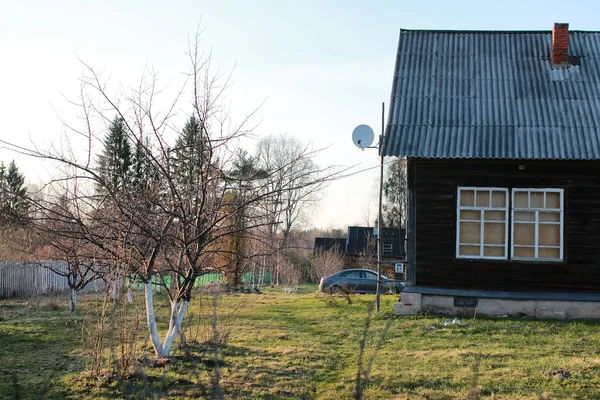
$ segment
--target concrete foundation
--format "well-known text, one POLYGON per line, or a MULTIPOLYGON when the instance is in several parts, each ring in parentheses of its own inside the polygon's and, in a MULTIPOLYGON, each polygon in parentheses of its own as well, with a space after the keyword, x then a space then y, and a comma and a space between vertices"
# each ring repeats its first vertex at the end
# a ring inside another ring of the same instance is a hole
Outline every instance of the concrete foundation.
POLYGON ((530 316, 539 318, 568 319, 586 318, 595 319, 600 318, 600 302, 592 301, 566 301, 544 300, 527 300, 492 298, 477 298, 477 307, 455 307, 454 302, 454 296, 436 295, 416 293, 406 293, 402 292, 400 301, 394 305, 394 315, 412 315, 424 312, 454 315, 474 316, 473 314, 491 316, 530 316))

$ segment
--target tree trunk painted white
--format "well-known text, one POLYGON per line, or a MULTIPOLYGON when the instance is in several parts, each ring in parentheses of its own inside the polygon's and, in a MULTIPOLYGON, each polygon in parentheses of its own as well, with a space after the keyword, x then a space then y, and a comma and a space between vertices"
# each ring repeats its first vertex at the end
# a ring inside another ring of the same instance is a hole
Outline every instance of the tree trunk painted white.
POLYGON ((71 313, 75 313, 76 309, 77 297, 77 292, 76 290, 72 288, 70 294, 70 311, 71 313))
POLYGON ((172 304, 169 324, 169 328, 163 344, 161 341, 158 332, 154 311, 153 303, 152 284, 149 282, 145 284, 145 293, 147 320, 150 338, 157 358, 169 357, 172 346, 176 338, 178 337, 181 327, 189 302, 187 301, 176 301, 172 304))
POLYGON ((112 283, 111 294, 111 298, 114 299, 117 297, 118 289, 117 285, 117 281, 113 281, 112 283))
POLYGON ((145 293, 146 307, 147 321, 149 332, 150 338, 157 358, 164 357, 163 352, 163 347, 159 337, 156 322, 154 311, 153 302, 152 284, 150 280, 149 282, 145 283, 145 293))
POLYGON ((165 339, 163 347, 163 353, 167 356, 170 354, 171 348, 175 340, 178 336, 180 331, 182 322, 186 312, 189 303, 188 301, 178 302, 180 301, 174 303, 172 309, 177 311, 172 314, 170 324, 170 328, 165 339))
POLYGON ((133 304, 133 292, 131 288, 132 287, 129 287, 127 293, 127 299, 129 304, 133 304))

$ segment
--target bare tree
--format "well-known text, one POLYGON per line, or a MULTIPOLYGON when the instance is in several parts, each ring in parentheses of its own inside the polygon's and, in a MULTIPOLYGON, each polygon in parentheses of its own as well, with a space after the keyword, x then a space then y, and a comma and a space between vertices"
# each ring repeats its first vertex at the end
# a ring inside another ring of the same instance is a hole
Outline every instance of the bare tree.
POLYGON ((387 227, 391 227, 398 228, 405 227, 408 196, 407 195, 407 173, 406 168, 407 164, 405 158, 395 158, 392 162, 388 164, 387 173, 387 177, 384 183, 383 188, 385 199, 383 206, 384 217, 383 221, 387 227))
POLYGON ((285 286, 285 291, 291 291, 293 287, 297 287, 300 282, 302 278, 302 271, 294 264, 290 258, 280 255, 282 259, 277 262, 281 267, 281 281, 285 286))
POLYGON ((232 124, 227 109, 221 105, 230 78, 212 75, 209 56, 199 52, 199 39, 197 34, 188 51, 191 68, 187 80, 174 99, 160 102, 157 76, 151 69, 144 75, 139 86, 126 95, 114 96, 95 69, 85 63, 79 102, 83 128, 66 125, 71 135, 57 147, 19 150, 32 156, 55 162, 65 170, 65 176, 54 180, 49 185, 62 184, 70 189, 68 197, 72 211, 67 216, 54 206, 61 201, 56 195, 35 203, 36 212, 46 220, 56 220, 76 227, 77 237, 98 250, 118 277, 132 276, 143 282, 148 333, 157 358, 168 357, 179 333, 198 276, 219 269, 218 257, 230 250, 221 247, 222 239, 239 231, 253 232, 263 228, 273 230, 282 214, 290 228, 301 210, 295 206, 298 199, 305 199, 336 176, 336 170, 309 168, 305 161, 311 152, 304 150, 289 157, 284 164, 270 164, 265 176, 256 185, 247 188, 243 197, 225 196, 234 187, 227 177, 238 140, 249 133, 252 127, 248 126, 252 113, 239 124, 232 124), (123 124, 123 130, 133 144, 136 160, 131 178, 117 189, 94 168, 92 147, 102 136, 95 130, 99 120, 106 127, 116 116, 123 124), (194 121, 193 135, 186 141, 170 142, 177 130, 176 118, 181 96, 185 92, 191 93, 191 112, 186 119, 194 121), (162 341, 159 335, 153 293, 155 286, 162 286, 171 301, 168 329, 162 341), (253 213, 243 226, 239 224, 239 211, 252 207, 253 213), (76 150, 72 140, 82 140, 88 148, 84 158, 76 150), (254 205, 263 204, 265 199, 268 205, 262 208, 254 205))
POLYGON ((264 263, 270 266, 272 276, 278 284, 280 269, 277 260, 281 259, 280 254, 285 254, 290 246, 293 229, 304 220, 308 212, 319 200, 322 189, 329 183, 325 180, 321 180, 318 184, 309 184, 317 181, 322 174, 332 174, 330 168, 320 169, 314 161, 314 157, 320 152, 311 149, 309 145, 305 145, 297 138, 283 134, 266 136, 259 141, 257 148, 257 157, 260 168, 269 173, 269 179, 265 181, 264 188, 269 195, 264 197, 259 206, 265 219, 267 229, 265 233, 268 246, 265 250, 265 254, 272 253, 272 257, 264 257, 264 263))
POLYGON ((377 272, 377 244, 374 235, 367 233, 365 245, 360 251, 356 259, 360 267, 364 269, 369 269, 377 272))
POLYGON ((97 279, 103 278, 108 267, 100 251, 96 247, 89 244, 80 232, 81 227, 78 223, 71 207, 73 203, 64 195, 53 205, 51 213, 47 214, 49 218, 38 215, 38 219, 43 223, 33 225, 42 239, 37 254, 39 265, 49 269, 58 275, 66 278, 70 291, 70 312, 75 314, 77 303, 77 294, 97 279))
POLYGON ((322 277, 326 277, 342 270, 344 266, 344 256, 340 249, 334 248, 326 251, 317 251, 312 261, 312 277, 316 282, 322 277))

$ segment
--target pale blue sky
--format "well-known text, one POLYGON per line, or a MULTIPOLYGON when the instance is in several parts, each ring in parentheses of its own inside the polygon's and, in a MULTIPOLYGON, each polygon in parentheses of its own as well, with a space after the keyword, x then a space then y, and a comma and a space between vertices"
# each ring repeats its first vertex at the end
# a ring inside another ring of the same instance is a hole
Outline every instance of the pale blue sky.
MULTIPOLYGON (((350 135, 355 125, 369 123, 379 134, 381 102, 388 102, 399 29, 550 30, 554 22, 568 22, 573 30, 600 30, 600 2, 594 1, 363 1, 257 1, 54 1, 3 1, 0 16, 0 107, 2 118, 0 137, 26 144, 31 139, 39 144, 48 142, 60 132, 61 124, 56 113, 67 119, 74 118, 73 111, 64 98, 76 98, 81 67, 75 55, 110 74, 112 82, 135 85, 145 63, 155 66, 165 84, 187 68, 184 53, 187 47, 187 34, 194 32, 201 19, 204 29, 202 45, 213 50, 213 64, 228 72, 235 64, 234 85, 228 95, 235 116, 241 117, 266 100, 258 115, 257 137, 271 133, 287 133, 311 142, 315 148, 331 146, 318 160, 320 164, 358 164, 356 170, 376 167, 378 159, 375 151, 360 152, 351 144, 350 135)), ((350 224, 362 224, 375 217, 377 168, 332 184, 320 208, 312 217, 315 225, 344 227, 350 224)), ((37 164, 16 157, 29 180, 35 182, 47 175, 37 164)), ((15 156, 0 149, 0 158, 7 161, 15 156)))

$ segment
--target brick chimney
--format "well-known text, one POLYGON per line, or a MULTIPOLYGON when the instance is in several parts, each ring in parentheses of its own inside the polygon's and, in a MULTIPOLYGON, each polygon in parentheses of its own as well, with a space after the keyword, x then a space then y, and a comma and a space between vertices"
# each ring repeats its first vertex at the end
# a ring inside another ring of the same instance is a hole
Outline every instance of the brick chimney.
POLYGON ((569 31, 568 29, 569 25, 568 23, 555 23, 552 33, 552 61, 555 66, 568 66, 568 53, 569 31))

